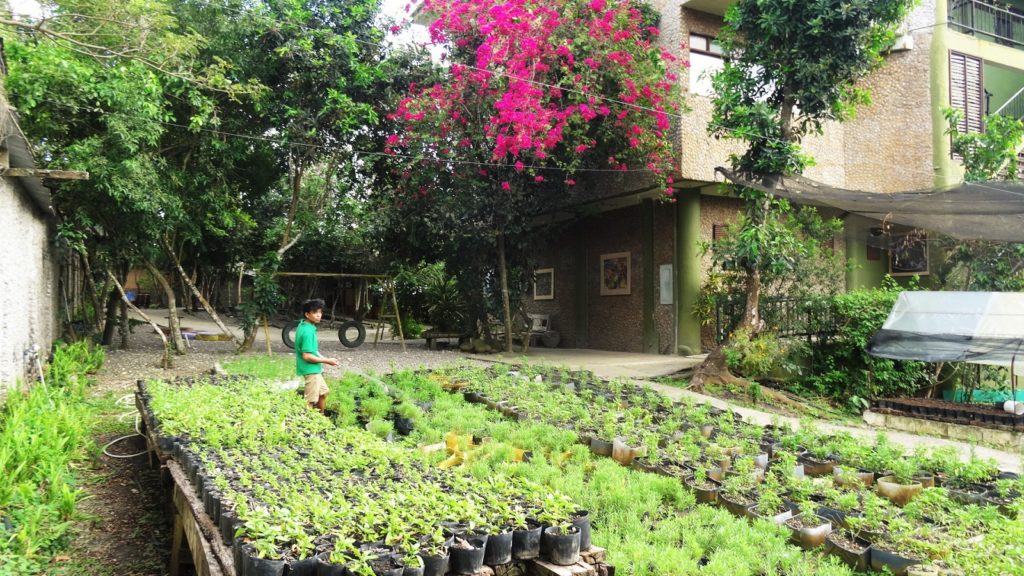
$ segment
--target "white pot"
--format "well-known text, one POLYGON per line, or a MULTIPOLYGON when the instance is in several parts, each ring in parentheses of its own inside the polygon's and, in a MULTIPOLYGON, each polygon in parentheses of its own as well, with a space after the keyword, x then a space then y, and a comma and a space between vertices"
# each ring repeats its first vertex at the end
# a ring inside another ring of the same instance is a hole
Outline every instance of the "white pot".
POLYGON ((1016 415, 1024 415, 1024 402, 1011 400, 1007 400, 1003 405, 1003 409, 1007 412, 1016 415))

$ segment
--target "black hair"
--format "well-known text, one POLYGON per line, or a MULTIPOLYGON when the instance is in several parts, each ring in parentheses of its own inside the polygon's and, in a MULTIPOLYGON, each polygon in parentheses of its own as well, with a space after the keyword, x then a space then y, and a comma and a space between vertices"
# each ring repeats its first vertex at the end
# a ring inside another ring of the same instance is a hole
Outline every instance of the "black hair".
POLYGON ((302 310, 303 314, 316 311, 324 309, 325 303, 323 299, 316 298, 318 299, 311 299, 304 302, 302 306, 302 310))

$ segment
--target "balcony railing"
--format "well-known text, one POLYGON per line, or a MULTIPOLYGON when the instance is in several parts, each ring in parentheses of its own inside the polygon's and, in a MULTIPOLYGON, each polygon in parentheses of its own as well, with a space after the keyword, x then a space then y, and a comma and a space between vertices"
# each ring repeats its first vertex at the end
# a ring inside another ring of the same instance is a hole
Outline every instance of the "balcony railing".
POLYGON ((952 28, 963 33, 990 39, 997 43, 1024 49, 1024 14, 1014 8, 1005 8, 983 0, 950 0, 949 9, 949 21, 952 28))
POLYGON ((994 114, 1002 115, 1011 117, 1015 119, 1024 119, 1024 87, 1023 87, 995 111, 994 114))

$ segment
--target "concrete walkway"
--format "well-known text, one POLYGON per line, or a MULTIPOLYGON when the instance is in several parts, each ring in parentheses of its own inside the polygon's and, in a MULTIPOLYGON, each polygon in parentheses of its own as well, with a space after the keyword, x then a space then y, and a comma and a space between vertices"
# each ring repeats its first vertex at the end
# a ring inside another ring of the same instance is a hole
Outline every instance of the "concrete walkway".
MULTIPOLYGON (((626 377, 639 383, 648 385, 675 400, 687 397, 725 409, 730 409, 742 415, 745 421, 761 425, 774 424, 788 424, 795 428, 799 427, 798 419, 739 406, 721 399, 653 382, 653 378, 664 376, 698 365, 703 361, 704 356, 683 357, 587 350, 531 348, 528 354, 469 355, 474 359, 487 362, 546 364, 566 367, 573 370, 584 369, 591 371, 602 378, 626 377)), ((972 445, 964 442, 867 426, 840 425, 818 420, 817 425, 823 431, 847 432, 858 438, 864 438, 866 442, 872 442, 878 432, 885 432, 890 440, 911 450, 918 446, 956 446, 964 459, 968 458, 972 445)), ((976 445, 974 449, 978 457, 994 459, 1002 470, 1021 472, 1024 455, 976 445)))

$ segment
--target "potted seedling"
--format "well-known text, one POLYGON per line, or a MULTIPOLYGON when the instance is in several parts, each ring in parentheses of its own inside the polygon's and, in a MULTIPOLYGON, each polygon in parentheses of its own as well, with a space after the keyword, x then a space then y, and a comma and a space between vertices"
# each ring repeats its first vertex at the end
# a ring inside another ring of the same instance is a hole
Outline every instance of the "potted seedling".
POLYGON ((392 434, 394 429, 394 424, 391 420, 376 419, 367 423, 366 427, 367 431, 384 440, 389 442, 393 440, 392 434))
POLYGON ((898 506, 903 507, 915 497, 920 494, 923 489, 922 484, 914 480, 914 474, 918 466, 912 459, 900 459, 893 461, 890 465, 891 474, 877 479, 877 490, 878 494, 887 498, 898 506))
POLYGON ((568 520, 551 524, 544 531, 544 537, 547 541, 546 548, 548 561, 555 565, 566 566, 575 564, 579 561, 580 543, 580 528, 568 520))
POLYGON ((774 477, 769 477, 760 488, 756 503, 752 506, 748 508, 748 514, 752 516, 768 519, 777 524, 782 524, 792 517, 793 512, 784 502, 780 492, 781 487, 774 477))
POLYGON ((786 526, 791 529, 793 541, 806 550, 812 549, 823 545, 827 537, 832 532, 832 526, 830 521, 824 519, 817 515, 818 504, 810 500, 806 500, 799 503, 799 514, 785 521, 786 526))
POLYGON ((718 501, 719 485, 708 478, 707 471, 707 467, 703 465, 697 465, 694 469, 693 476, 683 481, 693 492, 698 503, 714 504, 718 501))
MULTIPOLYGON (((749 516, 749 508, 756 503, 752 495, 753 488, 756 483, 752 471, 748 466, 749 461, 743 461, 737 465, 736 473, 723 480, 721 491, 718 496, 720 504, 736 517, 743 518, 749 516)), ((752 464, 749 465, 752 469, 752 464)))
POLYGON ((832 448, 830 443, 822 441, 824 439, 819 439, 819 441, 810 445, 805 453, 798 457, 798 462, 804 465, 804 473, 808 476, 815 477, 831 475, 835 464, 835 459, 831 456, 832 448))

